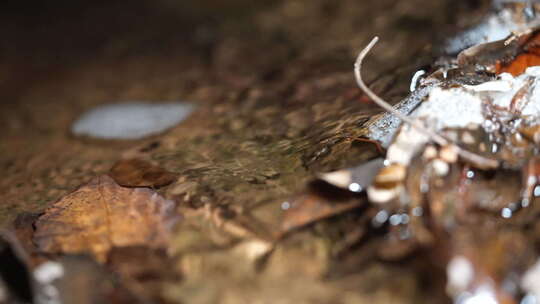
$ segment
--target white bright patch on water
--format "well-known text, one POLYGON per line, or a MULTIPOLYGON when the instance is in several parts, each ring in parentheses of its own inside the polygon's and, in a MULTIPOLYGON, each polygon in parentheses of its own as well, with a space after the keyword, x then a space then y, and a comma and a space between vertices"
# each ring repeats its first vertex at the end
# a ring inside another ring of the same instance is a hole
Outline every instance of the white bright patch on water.
POLYGON ((194 106, 186 103, 170 103, 152 104, 140 102, 134 102, 130 103, 112 104, 98 107, 91 110, 83 114, 72 126, 72 134, 79 135, 88 136, 101 139, 136 139, 160 133, 174 126, 179 123, 192 113, 194 106))

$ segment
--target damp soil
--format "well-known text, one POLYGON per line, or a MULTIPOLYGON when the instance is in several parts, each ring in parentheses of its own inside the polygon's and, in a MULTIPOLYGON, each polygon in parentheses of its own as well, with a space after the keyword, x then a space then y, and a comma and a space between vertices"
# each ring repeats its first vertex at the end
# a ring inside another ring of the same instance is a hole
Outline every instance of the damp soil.
POLYGON ((235 246, 252 233, 264 239, 278 229, 282 203, 305 189, 316 173, 355 165, 379 154, 372 143, 363 140, 365 122, 380 111, 355 86, 351 68, 357 52, 376 34, 382 39, 365 66, 364 74, 376 92, 395 103, 406 96, 413 71, 433 62, 438 42, 478 19, 487 9, 486 1, 365 0, 255 1, 239 0, 217 1, 128 1, 114 0, 22 4, 8 0, 0 13, 0 131, 0 227, 7 227, 21 212, 39 213, 78 186, 107 171, 123 156, 140 156, 177 175, 179 179, 157 191, 180 204, 179 214, 218 206, 235 214, 247 214, 248 232, 213 227, 206 216, 186 216, 177 227, 169 249, 178 257, 168 270, 181 277, 180 283, 154 282, 162 301, 177 303, 421 303, 445 302, 443 276, 438 268, 424 265, 421 255, 393 262, 370 258, 370 244, 350 241, 366 219, 362 208, 300 229, 281 241, 263 261, 246 259, 235 246), (156 101, 192 101, 198 108, 190 118, 164 134, 137 141, 114 142, 71 137, 69 127, 79 114, 100 104, 133 100, 156 101))

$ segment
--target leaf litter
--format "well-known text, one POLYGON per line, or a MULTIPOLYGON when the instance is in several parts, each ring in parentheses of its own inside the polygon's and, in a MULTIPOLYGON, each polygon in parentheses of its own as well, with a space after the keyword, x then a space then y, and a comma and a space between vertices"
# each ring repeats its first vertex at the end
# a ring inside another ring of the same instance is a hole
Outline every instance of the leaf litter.
POLYGON ((175 203, 162 197, 152 190, 143 188, 126 188, 118 185, 111 177, 105 175, 97 177, 73 192, 65 196, 45 210, 44 214, 35 222, 35 231, 33 239, 39 250, 50 254, 71 253, 91 253, 97 260, 102 262, 106 261, 108 252, 114 247, 138 245, 144 245, 154 248, 165 248, 172 228, 178 217, 175 213, 175 203))
MULTIPOLYGON (((360 54, 354 69, 358 84, 373 101, 390 113, 372 119, 371 127, 380 130, 372 133, 372 139, 380 141, 388 149, 382 166, 379 170, 368 162, 358 167, 319 175, 321 179, 344 189, 365 191, 376 212, 372 218, 372 227, 386 227, 387 242, 379 242, 381 250, 373 254, 384 260, 401 260, 414 251, 425 250, 432 264, 446 269, 447 279, 446 292, 457 303, 535 303, 540 300, 540 290, 535 283, 540 277, 536 261, 540 258, 535 248, 538 238, 525 231, 538 213, 537 198, 540 181, 537 169, 539 152, 537 144, 540 121, 540 97, 537 83, 540 78, 537 56, 538 19, 527 15, 520 24, 515 14, 539 10, 538 3, 514 3, 494 4, 499 10, 482 25, 461 36, 461 46, 452 41, 449 53, 461 51, 456 60, 450 59, 419 80, 410 97, 393 107, 373 93, 363 81, 360 73, 362 61, 376 42, 376 37, 360 54)), ((310 208, 305 208, 305 216, 310 214, 310 208)), ((338 215, 340 208, 334 207, 338 215)))
MULTIPOLYGON (((353 209, 368 208, 366 214, 372 217, 372 226, 388 228, 388 237, 394 245, 382 245, 379 256, 398 261, 411 249, 391 250, 412 239, 411 246, 428 247, 434 252, 451 248, 445 255, 433 254, 435 260, 443 264, 448 274, 448 294, 457 300, 471 301, 484 299, 510 302, 522 292, 527 292, 524 299, 535 297, 536 267, 530 267, 535 256, 525 244, 529 240, 511 227, 500 227, 501 217, 512 223, 524 215, 524 207, 532 211, 538 173, 535 147, 531 144, 537 137, 536 106, 528 101, 534 99, 536 71, 527 69, 535 60, 522 60, 515 52, 513 61, 495 62, 499 77, 484 74, 494 68, 478 64, 479 58, 467 58, 467 66, 460 66, 458 61, 453 61, 420 79, 412 95, 396 107, 404 114, 410 115, 409 124, 400 127, 400 115, 382 115, 371 120, 372 140, 379 140, 388 150, 382 169, 380 159, 353 169, 342 170, 336 174, 320 174, 321 178, 342 188, 349 202, 339 205, 337 195, 325 199, 309 195, 290 205, 280 205, 285 212, 282 230, 288 232, 353 209), (509 281, 523 290, 507 290, 501 286, 509 281), (504 276, 510 272, 524 274, 522 281, 504 276), (475 234, 470 231, 477 227, 488 232, 475 234), (470 73, 471 61, 480 71, 470 73), (509 176, 512 182, 500 188, 509 176), (507 246, 516 250, 505 255, 507 246), (511 137, 512 133, 521 134, 523 138, 511 137), (367 206, 366 199, 376 204, 367 206), (368 188, 367 194, 359 193, 368 188), (446 104, 456 100, 456 104, 446 104)), ((146 171, 160 170, 140 160, 128 160, 110 172, 116 181, 106 176, 99 177, 58 201, 37 220, 34 240, 41 251, 52 254, 91 253, 101 262, 107 261, 125 273, 128 280, 146 272, 123 263, 122 250, 148 256, 156 255, 158 260, 167 258, 162 251, 167 238, 160 224, 170 223, 170 218, 156 211, 164 199, 153 200, 156 193, 149 189, 127 189, 123 187, 160 187, 169 183, 145 175, 146 171), (139 212, 133 221, 125 220, 131 216, 132 207, 139 212), (154 202, 146 208, 132 201, 154 202), (143 221, 155 228, 140 227, 143 221), (141 214, 149 210, 148 219, 141 214)), ((512 11, 502 11, 496 16, 500 21, 486 21, 508 31, 503 35, 485 35, 481 40, 469 39, 456 49, 505 37, 513 31, 522 29, 507 18, 512 11)), ((209 215, 219 226, 226 227, 240 237, 254 238, 250 232, 228 224, 236 222, 224 205, 209 211, 209 215)), ((136 280, 130 282, 136 291, 141 288, 136 280)))
POLYGON ((142 159, 133 158, 131 159, 123 159, 114 164, 109 173, 110 176, 120 185, 126 187, 145 187, 158 188, 170 184, 176 179, 176 175, 162 168, 142 159))

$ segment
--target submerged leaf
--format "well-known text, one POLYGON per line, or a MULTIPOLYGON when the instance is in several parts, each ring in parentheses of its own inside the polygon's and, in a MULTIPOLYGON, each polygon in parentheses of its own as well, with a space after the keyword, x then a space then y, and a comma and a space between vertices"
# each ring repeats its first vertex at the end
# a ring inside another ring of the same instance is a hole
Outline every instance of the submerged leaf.
POLYGON ((281 207, 285 212, 281 224, 281 232, 285 234, 293 230, 315 222, 365 205, 365 200, 357 193, 341 189, 330 185, 321 181, 316 181, 311 183, 307 192, 301 195, 292 201, 283 203, 281 207))
POLYGON ((34 236, 34 241, 40 250, 49 253, 91 253, 100 261, 105 261, 107 254, 111 248, 120 246, 143 245, 156 248, 165 246, 169 236, 169 229, 174 222, 173 211, 174 205, 172 201, 164 199, 152 190, 139 188, 134 189, 121 187, 111 178, 107 176, 99 176, 75 191, 65 196, 46 210, 44 214, 35 223, 36 230, 34 236))
POLYGON ((169 184, 176 179, 176 175, 158 166, 156 166, 144 160, 138 159, 127 159, 118 161, 112 168, 109 173, 109 174, 119 185, 129 187, 161 187, 169 184))

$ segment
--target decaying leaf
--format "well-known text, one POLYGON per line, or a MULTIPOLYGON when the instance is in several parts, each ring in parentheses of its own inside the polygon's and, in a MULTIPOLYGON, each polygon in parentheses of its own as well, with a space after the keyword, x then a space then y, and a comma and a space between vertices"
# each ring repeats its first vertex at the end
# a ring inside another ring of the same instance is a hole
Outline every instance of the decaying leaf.
POLYGON ((172 201, 166 200, 150 189, 138 188, 134 189, 121 187, 110 176, 100 176, 95 178, 75 191, 65 196, 46 210, 44 214, 35 223, 36 230, 33 239, 40 250, 49 253, 80 253, 87 252, 92 254, 101 262, 105 261, 108 252, 111 248, 120 246, 143 245, 155 248, 165 246, 169 235, 169 230, 175 218, 172 214, 174 206, 172 201))
POLYGON ((284 234, 290 231, 320 220, 326 218, 357 208, 365 204, 365 200, 359 194, 331 186, 321 181, 315 181, 309 187, 308 191, 290 202, 284 202, 281 207, 285 212, 281 224, 281 230, 284 234))
POLYGON ((140 159, 125 159, 117 162, 110 170, 109 174, 119 185, 129 187, 161 187, 169 184, 176 179, 176 175, 158 166, 154 165, 147 161, 140 159))
POLYGON ((540 297, 540 289, 526 282, 537 281, 540 272, 530 267, 536 252, 523 244, 530 241, 518 234, 507 239, 517 243, 501 239, 495 229, 502 233, 508 231, 507 222, 519 210, 533 205, 539 181, 536 168, 537 160, 538 94, 535 89, 540 76, 537 30, 531 29, 521 36, 513 36, 507 40, 474 47, 462 52, 456 68, 462 76, 448 75, 449 69, 443 67, 442 79, 436 71, 424 79, 441 79, 443 84, 425 82, 431 86, 428 97, 406 117, 372 92, 361 79, 360 70, 362 60, 375 42, 377 37, 360 53, 355 70, 359 86, 379 105, 406 123, 398 131, 388 148, 384 168, 379 171, 367 192, 369 201, 385 207, 373 219, 377 225, 388 222, 389 232, 387 238, 393 241, 390 251, 382 250, 378 255, 385 260, 393 260, 424 246, 439 254, 447 264, 448 292, 456 302, 513 303, 525 294, 536 302, 540 297), (487 80, 475 75, 488 72, 493 74, 487 80), (423 227, 421 218, 428 218, 430 224, 423 227), (454 256, 448 256, 449 248, 455 250, 454 256), (483 238, 487 240, 480 246, 475 245, 483 238), (519 286, 511 290, 507 288, 508 284, 519 286), (508 256, 506 248, 514 248, 508 256), (487 237, 478 238, 485 232, 487 237))

